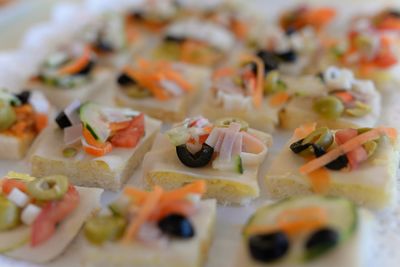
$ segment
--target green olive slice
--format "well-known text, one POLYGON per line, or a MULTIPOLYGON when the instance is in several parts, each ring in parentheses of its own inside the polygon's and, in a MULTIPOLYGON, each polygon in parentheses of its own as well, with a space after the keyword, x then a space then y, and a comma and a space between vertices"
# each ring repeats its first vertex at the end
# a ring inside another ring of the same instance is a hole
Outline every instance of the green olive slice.
MULTIPOLYGON (((302 144, 314 144, 326 150, 331 146, 334 140, 334 138, 332 132, 326 127, 321 127, 311 132, 308 136, 303 139, 302 144)), ((299 155, 304 156, 310 156, 314 155, 313 147, 309 146, 308 148, 300 152, 299 155)))
POLYGON ((249 124, 245 121, 239 118, 231 117, 225 117, 227 118, 222 118, 215 121, 215 126, 218 127, 229 127, 232 122, 239 123, 241 126, 241 131, 247 131, 249 127, 249 124))
POLYGON ((265 78, 264 83, 264 94, 271 94, 276 92, 281 91, 286 89, 286 84, 280 79, 279 72, 276 70, 272 70, 274 71, 270 71, 265 78))
POLYGON ((6 130, 7 129, 13 125, 17 118, 14 110, 10 104, 5 100, 1 100, 0 98, 0 131, 6 130))
POLYGON ((124 232, 127 224, 126 220, 122 217, 114 216, 102 216, 100 217, 95 217, 88 220, 85 225, 84 229, 84 233, 87 240, 94 244, 98 244, 99 245, 107 241, 112 241, 116 240, 120 238, 124 232))
POLYGON ((28 193, 34 198, 38 200, 44 201, 53 200, 58 200, 62 198, 68 190, 69 183, 67 177, 60 175, 52 175, 54 176, 49 176, 41 178, 42 179, 37 179, 28 183, 27 186, 28 193))
POLYGON ((10 229, 14 228, 20 224, 20 210, 18 206, 11 201, 6 198, 2 196, 0 196, 0 231, 10 230, 10 229))
POLYGON ((340 117, 344 110, 344 106, 343 104, 337 97, 333 96, 325 96, 316 100, 313 105, 313 109, 321 116, 327 119, 335 119, 340 117))
POLYGON ((366 115, 371 112, 371 107, 368 105, 359 101, 357 101, 355 102, 355 106, 356 107, 352 108, 345 109, 345 114, 354 117, 361 117, 366 115))

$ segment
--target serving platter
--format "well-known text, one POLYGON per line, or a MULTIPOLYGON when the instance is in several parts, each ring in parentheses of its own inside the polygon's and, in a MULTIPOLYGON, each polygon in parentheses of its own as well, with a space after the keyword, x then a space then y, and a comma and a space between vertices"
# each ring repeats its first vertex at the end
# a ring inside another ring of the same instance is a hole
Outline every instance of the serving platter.
MULTIPOLYGON (((289 132, 277 131, 273 133, 274 143, 270 149, 266 160, 262 166, 259 176, 259 183, 261 187, 261 197, 246 207, 228 206, 219 206, 214 241, 211 247, 206 267, 225 267, 241 266, 236 257, 240 248, 241 236, 241 228, 244 223, 257 207, 269 201, 265 196, 264 177, 272 160, 290 136, 289 132)), ((40 20, 47 19, 46 13, 54 3, 44 0, 37 1, 21 1, 0 12, 0 48, 9 50, 5 52, 0 52, 0 63, 8 54, 16 53, 9 49, 17 48, 27 26, 40 20), (23 22, 27 9, 32 16, 23 22)), ((394 267, 399 266, 400 254, 396 252, 400 245, 400 202, 398 202, 393 210, 376 213, 377 222, 373 232, 373 241, 370 248, 371 253, 363 256, 367 258, 368 266, 394 267)), ((368 12, 387 5, 399 5, 398 1, 357 0, 349 1, 308 1, 284 0, 279 1, 256 0, 252 1, 244 1, 252 11, 261 14, 265 18, 272 21, 283 9, 300 2, 306 2, 322 4, 328 4, 338 9, 339 16, 331 30, 334 34, 340 35, 343 31, 341 29, 355 12, 368 12)), ((80 235, 66 251, 66 252, 53 262, 43 265, 37 265, 14 260, 0 256, 0 266, 12 266, 16 267, 35 266, 52 266, 62 267, 79 266, 79 256, 80 248, 83 243, 80 235)), ((400 91, 384 95, 383 110, 379 124, 395 127, 400 131, 400 91)), ((30 168, 28 161, 24 160, 19 162, 5 161, 0 161, 0 175, 4 175, 10 170, 25 172, 29 172, 30 168)), ((138 186, 142 186, 142 170, 140 167, 127 183, 138 186)), ((118 194, 105 191, 102 196, 102 204, 109 202, 118 194)), ((102 95, 97 101, 106 104, 110 104, 110 90, 102 95)), ((397 190, 400 190, 400 182, 397 182, 397 190)), ((164 125, 163 130, 167 129, 170 125, 164 125)), ((191 113, 196 114, 196 106, 191 113)))

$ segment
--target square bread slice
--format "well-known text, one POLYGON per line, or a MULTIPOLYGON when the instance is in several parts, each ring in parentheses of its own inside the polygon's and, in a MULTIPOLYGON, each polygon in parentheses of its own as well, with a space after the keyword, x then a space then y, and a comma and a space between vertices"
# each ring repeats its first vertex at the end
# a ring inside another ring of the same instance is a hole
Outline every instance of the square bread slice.
POLYGON ((55 174, 61 174, 67 176, 72 183, 76 185, 91 187, 99 187, 104 189, 118 191, 122 186, 133 173, 135 169, 140 163, 146 152, 150 149, 156 135, 159 131, 161 126, 161 122, 146 116, 145 123, 145 135, 140 141, 136 147, 132 149, 120 148, 115 148, 107 155, 100 157, 94 157, 85 153, 80 148, 80 152, 74 157, 70 158, 65 158, 62 153, 63 149, 65 148, 63 140, 63 134, 61 130, 55 126, 49 128, 44 132, 38 145, 31 158, 32 171, 32 175, 40 177, 55 174))
POLYGON ((111 82, 112 80, 111 74, 108 70, 104 69, 99 69, 94 72, 93 79, 89 83, 79 87, 75 88, 60 88, 56 87, 48 86, 42 83, 34 82, 30 82, 25 86, 31 90, 38 90, 42 91, 53 105, 61 109, 65 108, 68 104, 77 99, 84 101, 94 97, 99 94, 101 90, 112 86, 111 82))
POLYGON ((193 85, 193 90, 190 92, 181 96, 174 97, 165 101, 161 101, 157 100, 153 97, 136 99, 130 97, 125 94, 123 88, 116 85, 115 91, 116 91, 115 95, 116 103, 120 106, 128 107, 136 110, 141 111, 150 116, 167 122, 173 122, 182 121, 188 114, 188 112, 195 99, 200 95, 207 82, 210 78, 210 70, 207 68, 181 63, 178 65, 182 70, 183 76, 189 83, 193 85))
MULTIPOLYGON (((396 140, 394 144, 388 137, 382 136, 379 141, 378 148, 369 159, 361 163, 358 169, 350 171, 345 171, 327 170, 329 177, 329 184, 326 193, 327 195, 340 196, 346 197, 361 205, 374 209, 381 209, 393 205, 397 199, 396 184, 396 172, 398 168, 399 160, 399 142, 396 140)), ((292 137, 273 161, 265 177, 266 189, 270 197, 280 199, 292 196, 310 194, 314 193, 313 186, 309 177, 300 173, 299 168, 307 162, 301 157, 292 152, 289 147, 294 142, 299 139, 292 137)))
MULTIPOLYGON (((30 247, 30 245, 26 244, 15 249, 10 250, 3 253, 6 256, 34 263, 45 263, 50 261, 61 255, 79 232, 84 223, 100 206, 100 197, 103 190, 94 188, 89 188, 77 187, 80 197, 80 201, 76 209, 63 221, 58 225, 55 233, 48 241, 34 248, 30 247)), ((5 233, 0 233, 0 237, 4 240, 6 237, 2 237, 5 233)), ((26 227, 28 236, 30 232, 30 228, 26 227)), ((14 236, 16 233, 14 230, 14 236)), ((20 230, 25 230, 21 228, 20 230)), ((11 238, 11 236, 7 237, 11 238)))
POLYGON ((282 263, 274 262, 266 263, 254 261, 248 251, 249 249, 245 242, 241 242, 238 254, 239 255, 236 267, 242 266, 251 267, 261 267, 265 266, 278 267, 334 267, 338 266, 349 267, 360 267, 367 266, 368 257, 367 256, 371 248, 372 236, 371 229, 374 225, 373 217, 371 213, 363 209, 359 209, 356 211, 358 214, 358 226, 351 238, 337 248, 318 258, 310 262, 282 263))
POLYGON ((0 134, 0 145, 2 148, 0 151, 0 159, 11 160, 16 160, 24 158, 31 145, 35 138, 36 137, 31 134, 25 134, 25 135, 21 137, 11 136, 13 135, 0 134))
POLYGON ((196 232, 194 237, 188 240, 170 239, 166 245, 147 245, 142 242, 137 241, 127 245, 123 245, 116 243, 107 243, 101 246, 95 246, 86 241, 83 251, 83 267, 107 267, 112 266, 127 267, 131 266, 140 267, 153 267, 157 266, 170 267, 198 267, 203 266, 207 258, 209 248, 211 244, 213 235, 216 218, 216 200, 204 200, 199 203, 199 212, 190 218, 196 232))
MULTIPOLYGON (((148 187, 159 185, 166 189, 174 189, 198 179, 202 179, 206 181, 207 185, 207 191, 204 196, 207 198, 215 198, 220 204, 238 204, 243 205, 248 203, 259 196, 258 174, 261 163, 253 164, 245 168, 242 174, 236 172, 216 170, 208 166, 201 168, 189 168, 181 163, 176 154, 176 148, 170 142, 165 135, 158 135, 150 152, 146 154, 143 164, 144 176, 145 182, 148 187)), ((272 139, 271 135, 252 129, 248 129, 248 133, 257 136, 268 148, 272 143, 272 139)))

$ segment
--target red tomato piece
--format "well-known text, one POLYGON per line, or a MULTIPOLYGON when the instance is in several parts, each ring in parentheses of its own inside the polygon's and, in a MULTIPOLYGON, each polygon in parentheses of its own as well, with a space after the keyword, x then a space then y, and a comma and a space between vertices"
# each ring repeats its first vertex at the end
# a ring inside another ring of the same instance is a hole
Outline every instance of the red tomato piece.
POLYGON ((132 148, 136 146, 145 133, 145 130, 144 115, 142 112, 140 115, 135 117, 130 121, 130 125, 126 128, 118 131, 111 137, 110 141, 113 146, 118 147, 132 148))
POLYGON ((62 200, 58 201, 53 201, 48 203, 43 207, 41 212, 34 222, 32 226, 31 235, 31 246, 34 247, 41 244, 49 239, 54 233, 56 229, 56 225, 63 220, 69 215, 73 212, 79 203, 80 196, 78 192, 74 186, 70 185, 68 190, 62 200))

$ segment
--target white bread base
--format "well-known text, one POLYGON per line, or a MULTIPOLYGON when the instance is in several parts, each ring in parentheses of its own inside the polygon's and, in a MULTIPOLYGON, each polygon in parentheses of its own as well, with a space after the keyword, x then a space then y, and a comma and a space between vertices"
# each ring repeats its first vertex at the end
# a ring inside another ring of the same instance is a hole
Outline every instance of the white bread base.
POLYGON ((216 200, 205 200, 200 202, 200 207, 199 212, 192 217, 190 219, 194 226, 196 235, 192 238, 187 240, 173 239, 169 240, 165 246, 148 245, 138 242, 133 241, 131 245, 123 245, 116 243, 110 243, 100 246, 94 246, 86 241, 83 253, 83 267, 107 267, 111 266, 118 267, 154 267, 158 266, 169 267, 198 267, 203 266, 207 258, 209 248, 211 244, 213 235, 216 218, 216 200))

